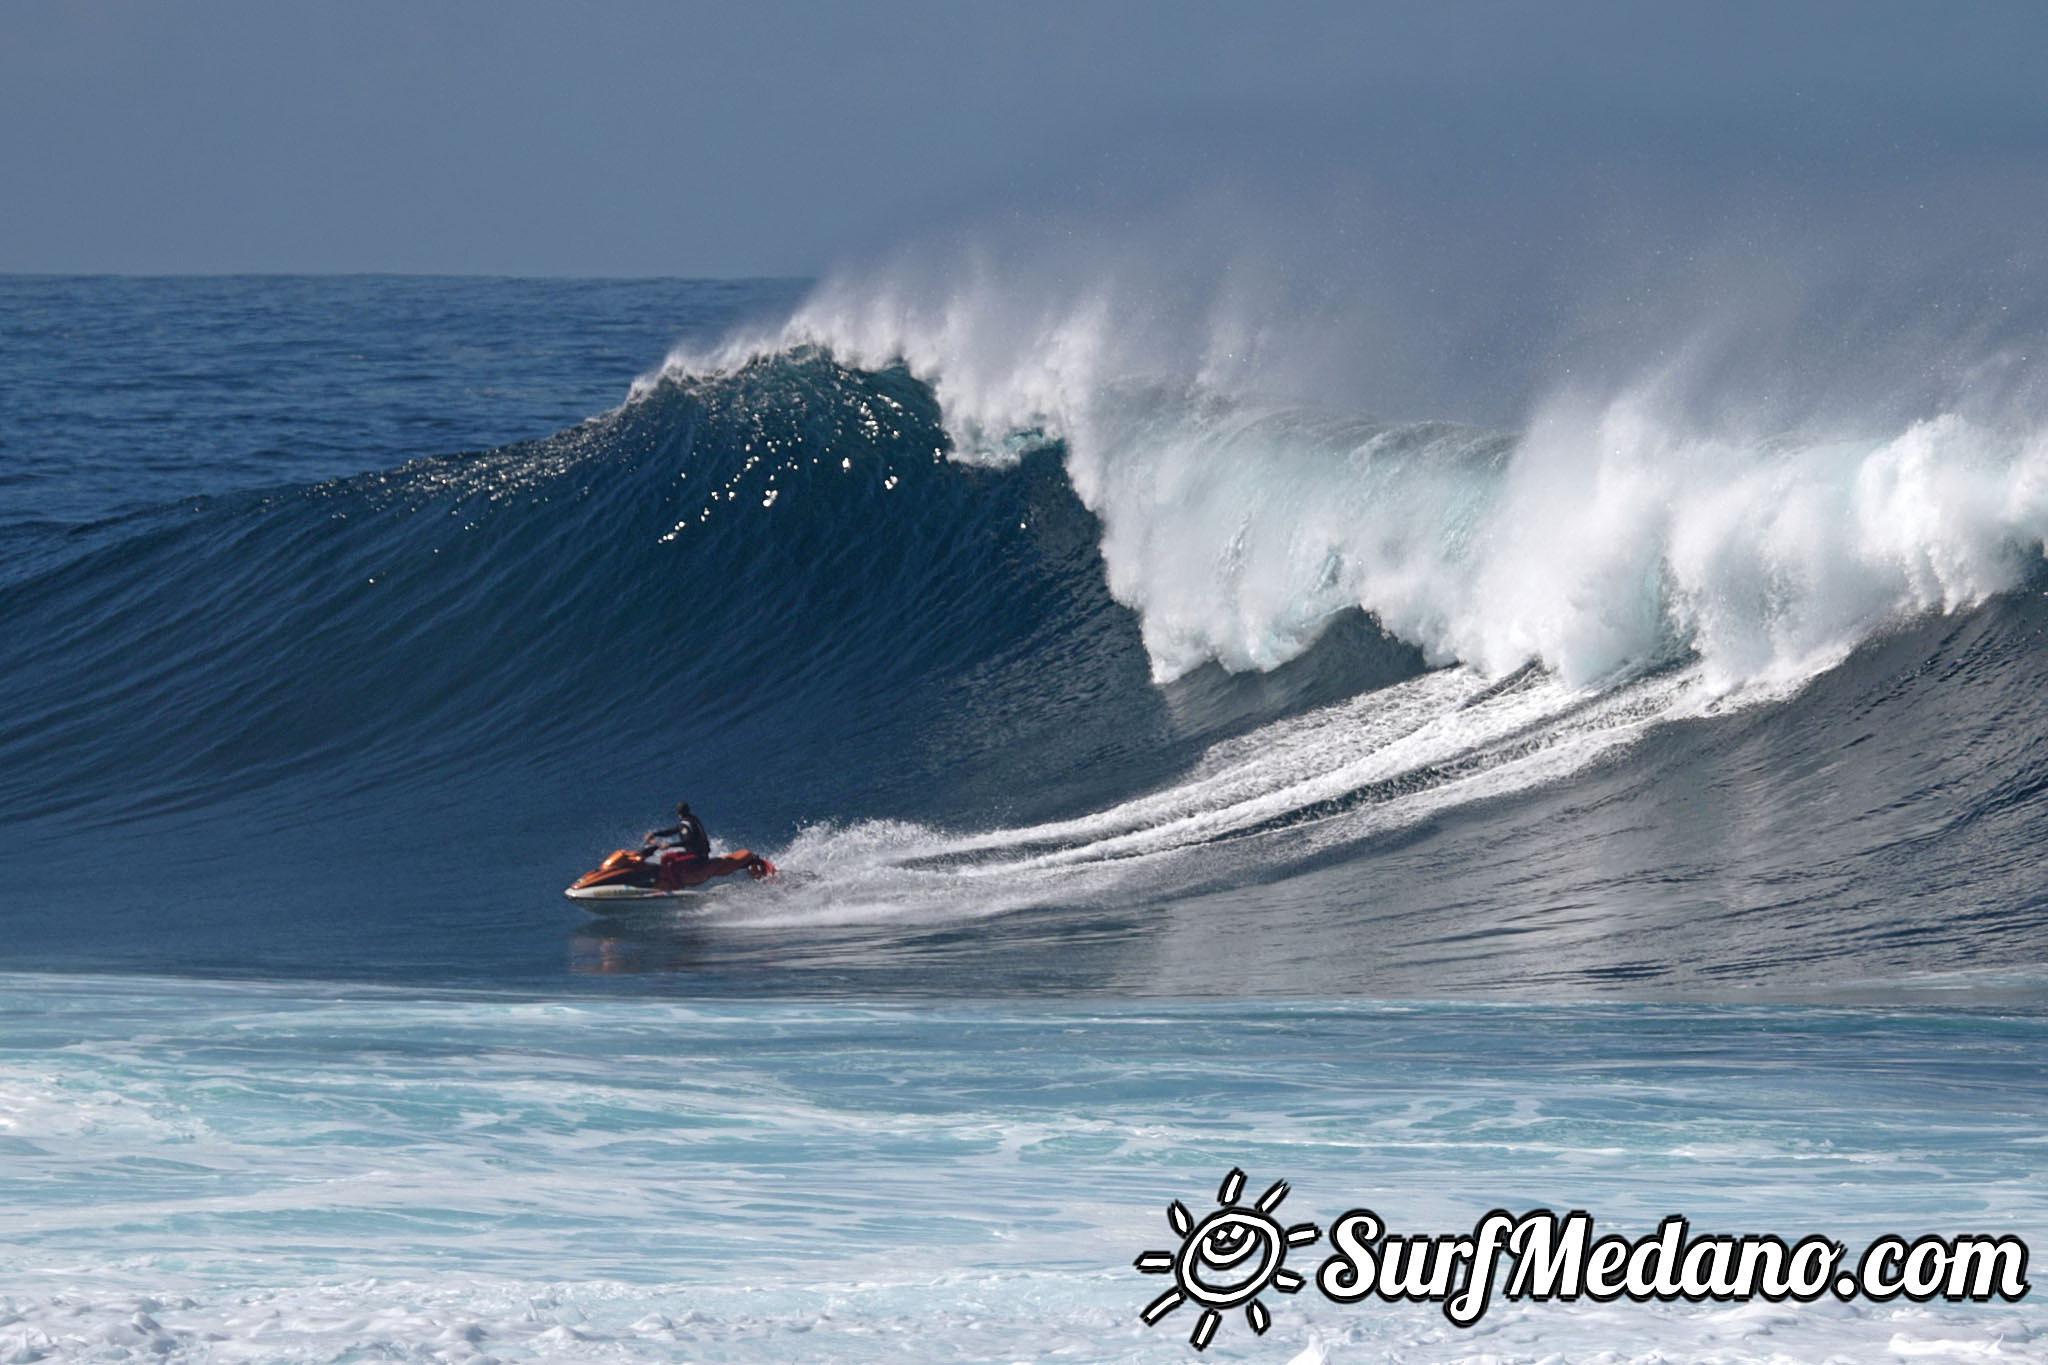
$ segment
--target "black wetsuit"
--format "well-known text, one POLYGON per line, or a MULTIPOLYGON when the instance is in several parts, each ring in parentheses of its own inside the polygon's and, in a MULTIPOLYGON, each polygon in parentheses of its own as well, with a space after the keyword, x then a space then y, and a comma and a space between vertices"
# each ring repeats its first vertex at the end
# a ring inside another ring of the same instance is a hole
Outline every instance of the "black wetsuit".
POLYGON ((676 847, 689 856, 700 859, 709 859, 710 849, 708 837, 700 821, 694 815, 678 816, 678 825, 654 831, 649 836, 649 842, 659 839, 674 839, 676 847))

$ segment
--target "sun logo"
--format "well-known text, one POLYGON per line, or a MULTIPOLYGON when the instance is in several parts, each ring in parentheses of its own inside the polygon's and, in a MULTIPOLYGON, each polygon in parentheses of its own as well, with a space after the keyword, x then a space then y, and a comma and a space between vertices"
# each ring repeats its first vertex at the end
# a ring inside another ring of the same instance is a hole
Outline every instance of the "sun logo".
POLYGON ((1222 1311, 1245 1304, 1247 1322, 1256 1335, 1267 1332, 1271 1315, 1257 1296, 1269 1286, 1286 1295, 1298 1292, 1306 1281, 1298 1274, 1283 1267, 1288 1247, 1315 1242, 1321 1233, 1313 1222, 1284 1227, 1272 1214, 1289 1192, 1287 1181, 1277 1181, 1251 1206, 1238 1205, 1246 1177, 1242 1169, 1233 1168, 1218 1187, 1218 1209, 1196 1224, 1186 1206, 1176 1199, 1167 1209, 1168 1224, 1183 1239, 1179 1251, 1145 1251, 1133 1261, 1136 1268, 1147 1274, 1174 1274, 1176 1284, 1145 1307, 1139 1316, 1148 1325, 1154 1324, 1189 1299, 1203 1308, 1188 1340, 1197 1351, 1205 1349, 1219 1327, 1222 1311))

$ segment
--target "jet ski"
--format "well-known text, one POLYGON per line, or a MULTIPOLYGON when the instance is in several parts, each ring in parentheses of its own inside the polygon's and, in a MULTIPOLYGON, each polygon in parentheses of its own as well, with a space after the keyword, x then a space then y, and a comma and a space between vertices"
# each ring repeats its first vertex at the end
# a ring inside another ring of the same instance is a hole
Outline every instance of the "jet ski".
POLYGON ((625 902, 679 899, 688 896, 708 881, 743 871, 756 880, 776 877, 778 869, 768 860, 743 849, 728 855, 697 859, 675 848, 617 849, 596 868, 580 877, 565 890, 567 897, 586 902, 625 902))

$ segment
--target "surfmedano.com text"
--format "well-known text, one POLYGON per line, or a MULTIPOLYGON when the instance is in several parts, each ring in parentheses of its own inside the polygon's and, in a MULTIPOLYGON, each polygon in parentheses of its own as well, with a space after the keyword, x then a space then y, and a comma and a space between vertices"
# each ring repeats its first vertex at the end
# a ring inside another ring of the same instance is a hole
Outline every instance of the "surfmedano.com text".
POLYGON ((1453 1325, 1469 1328, 1486 1313, 1498 1274, 1503 1297, 1510 1300, 1738 1301, 1752 1299, 1810 1302, 1832 1292, 1838 1299, 2015 1301, 2027 1294, 2027 1245, 2017 1236, 1880 1236, 1869 1243, 1851 1268, 1843 1244, 1816 1233, 1789 1244, 1777 1235, 1693 1236, 1683 1215, 1666 1217, 1656 1233, 1631 1240, 1615 1234, 1594 1238, 1592 1216, 1581 1210, 1561 1216, 1543 1208, 1517 1216, 1499 1209, 1482 1216, 1470 1234, 1392 1236, 1374 1211, 1354 1208, 1337 1219, 1328 1230, 1333 1253, 1317 1270, 1316 1285, 1331 1300, 1345 1304, 1373 1297, 1388 1302, 1437 1302, 1453 1325))

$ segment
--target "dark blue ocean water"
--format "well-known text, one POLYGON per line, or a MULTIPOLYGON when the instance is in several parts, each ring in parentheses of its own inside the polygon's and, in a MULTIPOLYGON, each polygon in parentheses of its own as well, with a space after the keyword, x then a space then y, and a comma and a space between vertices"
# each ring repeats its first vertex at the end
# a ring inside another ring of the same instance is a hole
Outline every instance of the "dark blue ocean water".
MULTIPOLYGON (((1488 1208, 1580 1207, 1633 1236, 1678 1211, 1721 1233, 2048 1235, 2038 1118, 2044 1107, 2044 643, 2039 440, 1975 417, 1755 445, 1665 430, 1629 408, 1512 431, 1289 405, 1168 374, 1086 369, 1071 332, 873 330, 841 296, 777 282, 0 279, 0 1356, 11 1359, 1182 1360, 1193 1315, 1137 1319, 1160 1286, 1129 1261, 1171 1240, 1169 1202, 1205 1207, 1233 1164, 1318 1225, 1367 1202, 1416 1231, 1464 1231, 1488 1208), (784 873, 641 914, 591 916, 560 894, 569 879, 664 817, 678 796, 784 873)), ((1465 1332, 1427 1305, 1346 1308, 1308 1294, 1275 1303, 1267 1337, 1232 1316, 1204 1358, 1282 1361, 2040 1359, 2048 1323, 2020 1304, 1507 1305, 1465 1332)))
MULTIPOLYGON (((1438 669, 1447 640, 1486 659, 1557 605, 1514 606, 1568 552, 1486 532, 1499 566, 1459 548, 1542 470, 1543 447, 1448 424, 1392 429, 1124 384, 987 452, 989 422, 899 364, 850 368, 803 336, 659 371, 665 355, 783 326, 798 285, 361 279, 11 279, 5 283, 0 736, 0 838, 13 964, 527 984, 617 973, 688 991, 1384 995, 1879 996, 1927 973, 2031 971, 2048 957, 2048 906, 2033 853, 2044 832, 2039 649, 2047 605, 2020 550, 2005 591, 1944 613, 1886 606, 1888 563, 1812 529, 1807 553, 1843 561, 1744 605, 1742 566, 1667 593, 1635 663, 1588 684, 1586 658, 1626 657, 1629 596, 1586 600, 1617 571, 1556 591, 1591 620, 1527 642, 1555 671, 1438 669), (719 887, 688 913, 590 920, 558 894, 575 874, 662 820, 676 798, 693 800, 723 844, 767 851, 792 873, 778 887, 719 887)), ((1911 475, 1919 444, 2010 482, 2032 467, 1995 432, 1917 429, 1852 450, 1863 480, 1911 475)), ((1751 458, 1867 518, 1838 452, 1791 449, 1751 458)), ((1625 546, 1654 534, 1674 578, 1692 524, 1638 525, 1627 508, 1590 529, 1625 546)), ((1959 547, 1937 537, 1912 553, 2000 565, 2015 528, 1996 522, 1959 547)), ((1912 487, 1878 530, 1917 535, 1912 487)))

